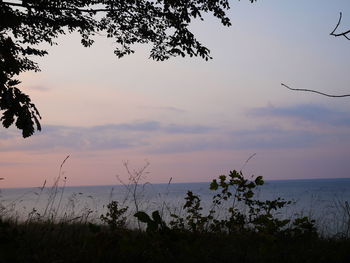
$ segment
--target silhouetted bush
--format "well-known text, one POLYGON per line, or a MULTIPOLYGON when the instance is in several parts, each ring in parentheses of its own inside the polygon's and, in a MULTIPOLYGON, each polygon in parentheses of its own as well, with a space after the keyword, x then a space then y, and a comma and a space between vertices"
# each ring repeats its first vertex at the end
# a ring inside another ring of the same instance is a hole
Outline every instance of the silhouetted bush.
POLYGON ((291 203, 280 198, 263 201, 255 198, 256 189, 264 185, 263 177, 247 180, 241 172, 231 171, 228 176, 223 175, 211 182, 210 189, 214 192, 210 209, 203 209, 200 196, 188 190, 183 208, 184 214, 172 214, 167 222, 162 217, 160 212, 156 210, 149 215, 143 211, 137 211, 135 217, 145 226, 144 230, 140 229, 131 229, 127 227, 125 214, 128 208, 121 206, 116 200, 107 205, 107 212, 100 217, 102 224, 85 221, 68 220, 59 222, 42 219, 37 221, 32 217, 25 222, 0 218, 0 263, 33 262, 150 262, 179 262, 183 263, 190 262, 246 262, 250 263, 261 262, 281 262, 285 263, 316 262, 335 263, 350 262, 350 240, 347 236, 328 238, 318 235, 314 220, 307 217, 288 219, 280 218, 277 212, 291 203))

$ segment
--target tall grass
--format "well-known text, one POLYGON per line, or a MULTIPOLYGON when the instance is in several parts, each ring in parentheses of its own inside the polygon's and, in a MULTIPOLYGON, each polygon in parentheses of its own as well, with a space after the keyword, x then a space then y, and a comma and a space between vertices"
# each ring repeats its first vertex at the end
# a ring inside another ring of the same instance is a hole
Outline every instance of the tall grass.
MULTIPOLYGON (((327 238, 319 235, 314 227, 312 219, 303 216, 286 224, 278 213, 272 215, 271 210, 287 205, 284 200, 278 199, 263 202, 253 201, 254 189, 262 184, 262 178, 253 181, 247 180, 238 172, 232 173, 231 177, 220 177, 209 186, 214 190, 213 205, 207 210, 202 208, 200 196, 190 191, 184 199, 184 204, 175 210, 163 200, 157 209, 150 213, 142 210, 147 207, 145 197, 146 177, 139 174, 145 170, 128 170, 129 180, 124 184, 126 196, 118 202, 113 200, 113 190, 110 194, 110 202, 98 222, 90 217, 92 209, 79 214, 75 209, 79 193, 72 196, 66 206, 63 201, 63 193, 65 186, 62 176, 63 161, 59 171, 60 180, 55 180, 53 186, 49 188, 49 198, 42 213, 33 209, 33 213, 24 221, 14 220, 6 214, 0 214, 0 263, 33 262, 180 262, 198 262, 202 263, 223 262, 281 262, 285 263, 314 262, 340 263, 350 262, 349 250, 350 246, 349 232, 349 203, 340 201, 335 204, 343 214, 343 222, 347 227, 343 234, 327 238), (133 229, 126 224, 135 212, 140 223, 133 229), (230 209, 228 218, 224 210, 230 209), (165 220, 167 214, 172 222, 165 220), (140 179, 129 178, 134 175, 140 179), (227 200, 230 205, 223 205, 227 200), (127 208, 126 204, 135 206, 127 208)), ((37 198, 39 203, 46 186, 45 182, 39 190, 37 198)), ((171 185, 169 180, 168 189, 171 185)))
MULTIPOLYGON (((79 199, 84 198, 81 193, 72 193, 66 201, 64 197, 64 192, 66 188, 66 178, 64 174, 63 168, 69 157, 68 155, 60 164, 58 174, 51 187, 47 187, 47 181, 33 193, 37 195, 34 207, 29 211, 26 217, 20 217, 16 209, 16 203, 26 198, 26 193, 6 205, 0 201, 0 218, 27 223, 40 222, 63 223, 85 223, 102 224, 108 222, 101 220, 101 215, 106 213, 109 208, 108 204, 104 204, 102 210, 98 208, 93 196, 88 196, 92 203, 92 207, 86 204, 78 209, 79 199), (45 205, 39 204, 42 201, 45 205)), ((146 192, 146 188, 152 186, 147 179, 149 163, 147 162, 140 168, 131 168, 128 162, 123 163, 126 173, 126 181, 119 175, 116 176, 118 181, 124 188, 124 196, 118 200, 114 200, 113 188, 109 195, 110 203, 117 201, 121 209, 127 207, 129 208, 125 211, 125 226, 132 229, 136 227, 140 230, 146 229, 146 225, 142 223, 139 219, 134 217, 134 214, 143 211, 149 212, 158 211, 161 218, 168 224, 176 217, 184 219, 189 215, 185 208, 186 200, 176 206, 170 204, 166 201, 171 185, 171 177, 168 183, 165 192, 156 194, 159 200, 157 206, 149 201, 146 192)), ((317 218, 315 225, 320 236, 328 237, 334 234, 338 237, 349 238, 350 232, 350 211, 348 201, 336 199, 332 208, 334 225, 331 226, 321 218, 317 218)), ((228 208, 235 207, 244 216, 249 216, 249 207, 244 203, 236 204, 237 198, 234 198, 231 203, 220 204, 214 203, 210 205, 201 203, 201 217, 209 216, 216 221, 227 219, 230 213, 228 208), (210 216, 205 214, 215 210, 210 216)), ((278 220, 290 220, 286 227, 291 227, 295 217, 306 217, 312 220, 316 219, 312 213, 312 210, 306 211, 295 211, 292 215, 286 216, 284 212, 294 208, 291 204, 290 208, 285 208, 285 210, 280 210, 271 211, 271 215, 278 220)))

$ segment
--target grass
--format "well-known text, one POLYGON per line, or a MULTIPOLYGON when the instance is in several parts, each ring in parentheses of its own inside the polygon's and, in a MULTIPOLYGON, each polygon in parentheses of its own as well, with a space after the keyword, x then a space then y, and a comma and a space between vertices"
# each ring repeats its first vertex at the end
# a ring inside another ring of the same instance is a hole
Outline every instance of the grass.
POLYGON ((350 244, 350 239, 337 239, 314 237, 288 237, 281 235, 266 235, 259 233, 243 233, 232 235, 221 233, 196 233, 185 231, 171 231, 167 233, 124 229, 114 231, 107 227, 85 223, 52 223, 48 222, 36 223, 20 223, 1 221, 0 226, 0 262, 113 262, 285 262, 350 262, 349 250, 350 244))
POLYGON ((142 211, 140 205, 143 188, 141 184, 145 168, 133 171, 127 168, 129 182, 123 183, 130 198, 129 203, 135 205, 134 212, 129 212, 124 202, 111 201, 108 205, 106 213, 101 215, 99 223, 89 217, 89 212, 78 215, 74 213, 64 213, 60 218, 58 212, 62 205, 62 192, 58 189, 62 166, 66 158, 60 167, 60 171, 52 188, 44 211, 41 215, 34 208, 32 214, 25 220, 20 221, 3 209, 0 215, 0 263, 33 262, 155 262, 202 262, 281 262, 286 263, 293 262, 338 262, 350 262, 350 239, 349 235, 350 217, 348 202, 337 202, 338 207, 343 213, 342 220, 346 227, 344 232, 334 236, 323 236, 316 227, 317 223, 308 217, 289 219, 281 218, 278 212, 291 203, 280 198, 262 201, 254 198, 255 190, 264 184, 262 176, 249 180, 243 177, 242 172, 232 171, 227 176, 221 175, 210 184, 210 188, 213 192, 212 204, 208 211, 204 211, 200 197, 191 191, 186 194, 184 206, 180 209, 181 213, 171 213, 163 202, 159 209, 149 214, 142 211), (134 228, 128 227, 127 221, 138 220, 134 228), (170 213, 165 216, 165 210, 170 213))

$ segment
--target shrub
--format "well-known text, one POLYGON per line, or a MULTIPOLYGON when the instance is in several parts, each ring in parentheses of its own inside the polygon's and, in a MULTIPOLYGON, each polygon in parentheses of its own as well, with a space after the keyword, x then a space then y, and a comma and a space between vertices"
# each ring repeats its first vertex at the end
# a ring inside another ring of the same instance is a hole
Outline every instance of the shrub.
MULTIPOLYGON (((203 214, 203 210, 200 197, 189 190, 185 198, 185 203, 183 207, 185 211, 185 216, 171 214, 170 228, 173 230, 187 231, 195 233, 202 233, 206 232, 235 234, 247 232, 261 233, 265 235, 286 234, 299 235, 307 235, 311 236, 316 234, 315 222, 307 217, 297 218, 292 222, 288 219, 280 219, 276 215, 279 210, 292 203, 281 198, 263 201, 255 198, 256 189, 264 184, 263 176, 259 176, 250 180, 245 178, 241 172, 234 170, 227 175, 221 175, 210 183, 210 190, 215 191, 212 200, 212 204, 207 214, 203 214), (218 216, 218 211, 222 212, 222 210, 226 211, 224 218, 218 216)), ((165 223, 160 217, 158 211, 152 212, 152 218, 144 212, 139 212, 135 214, 139 221, 147 224, 147 230, 156 231, 168 229, 165 223)))
POLYGON ((128 208, 128 207, 121 208, 119 207, 119 203, 116 201, 111 201, 107 206, 108 211, 105 215, 101 215, 100 218, 103 222, 107 224, 111 229, 112 230, 120 230, 124 228, 125 228, 126 222, 126 218, 127 217, 123 216, 126 212, 128 208))

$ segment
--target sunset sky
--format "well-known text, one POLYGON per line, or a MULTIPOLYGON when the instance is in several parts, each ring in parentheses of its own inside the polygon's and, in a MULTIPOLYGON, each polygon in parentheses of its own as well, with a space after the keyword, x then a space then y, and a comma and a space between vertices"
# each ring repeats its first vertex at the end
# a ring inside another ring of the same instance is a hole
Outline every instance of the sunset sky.
POLYGON ((102 185, 118 183, 116 175, 127 178, 123 163, 128 160, 130 168, 138 169, 149 161, 147 180, 154 183, 167 183, 172 176, 173 182, 203 182, 234 169, 241 170, 247 175, 261 175, 268 179, 333 178, 350 177, 350 98, 330 98, 316 94, 291 91, 283 87, 281 82, 298 89, 313 89, 332 94, 350 94, 350 42, 344 38, 335 38, 329 35, 335 26, 342 10, 343 19, 338 31, 350 30, 350 0, 260 0, 252 5, 248 0, 232 1, 229 13, 233 26, 227 28, 208 15, 204 22, 195 22, 192 27, 198 39, 210 49, 213 59, 207 62, 198 58, 173 58, 164 62, 149 60, 149 46, 137 46, 135 54, 119 59, 113 54, 114 42, 99 35, 91 48, 83 48, 77 34, 59 37, 57 46, 47 47, 50 55, 36 60, 42 69, 40 73, 29 72, 21 75, 22 90, 30 96, 42 115, 42 131, 25 140, 18 129, 0 129, 0 178, 0 187, 16 187, 41 186, 46 179, 49 185, 58 174, 60 165, 66 156, 71 155, 62 169, 69 185, 102 185), (255 153, 254 157, 245 165, 246 160, 255 153))

